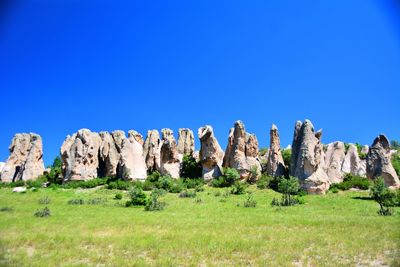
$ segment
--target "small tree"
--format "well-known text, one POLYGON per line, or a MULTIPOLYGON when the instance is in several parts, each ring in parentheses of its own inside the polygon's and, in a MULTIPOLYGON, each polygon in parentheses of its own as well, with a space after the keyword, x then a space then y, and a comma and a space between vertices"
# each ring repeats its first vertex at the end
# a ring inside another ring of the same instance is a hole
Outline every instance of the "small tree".
POLYGON ((377 213, 383 216, 389 216, 393 214, 393 208, 395 205, 395 194, 388 189, 382 177, 378 177, 375 181, 373 186, 371 188, 371 197, 380 205, 380 209, 377 213))
POLYGON ((159 198, 162 194, 163 193, 159 190, 153 190, 151 194, 150 199, 146 205, 145 207, 145 211, 160 211, 164 209, 165 208, 166 204, 165 202, 159 201, 159 198))
POLYGON ((278 191, 283 194, 282 199, 282 205, 285 206, 290 206, 295 204, 296 202, 291 196, 297 194, 299 190, 299 183, 297 178, 293 177, 289 177, 288 179, 281 179, 278 184, 278 191))
POLYGON ((126 205, 127 207, 132 206, 144 206, 147 204, 148 200, 147 195, 143 192, 142 188, 138 187, 139 186, 135 186, 131 188, 128 193, 130 198, 130 200, 126 202, 126 205))
POLYGON ((196 159, 192 156, 188 155, 184 155, 182 161, 181 177, 188 178, 197 178, 202 177, 202 166, 200 162, 196 162, 196 159))

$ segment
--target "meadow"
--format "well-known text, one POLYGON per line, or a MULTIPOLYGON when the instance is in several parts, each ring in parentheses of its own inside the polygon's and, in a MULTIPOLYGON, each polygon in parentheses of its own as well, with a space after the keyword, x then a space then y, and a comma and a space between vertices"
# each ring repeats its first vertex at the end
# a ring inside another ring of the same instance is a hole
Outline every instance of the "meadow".
POLYGON ((124 191, 99 188, 87 189, 42 188, 22 194, 12 193, 12 188, 0 188, 0 266, 193 266, 345 266, 374 266, 379 265, 400 266, 400 209, 396 208, 394 215, 385 217, 377 214, 378 204, 368 198, 368 192, 341 191, 336 194, 330 192, 325 196, 305 195, 305 204, 288 207, 274 207, 270 205, 272 199, 281 195, 269 189, 261 190, 251 186, 257 206, 253 208, 244 207, 245 195, 232 195, 222 188, 213 188, 206 186, 204 192, 198 192, 196 198, 179 198, 177 194, 169 193, 161 198, 168 204, 163 211, 144 211, 144 207, 124 207, 128 196, 124 191), (50 209, 51 217, 39 218, 34 216, 35 211, 46 206, 50 209), (98 200, 91 204, 75 205, 67 204, 70 199, 98 200), (123 193, 123 198, 119 200, 114 198, 117 192, 123 193), (46 204, 38 202, 46 197, 51 201, 46 204))

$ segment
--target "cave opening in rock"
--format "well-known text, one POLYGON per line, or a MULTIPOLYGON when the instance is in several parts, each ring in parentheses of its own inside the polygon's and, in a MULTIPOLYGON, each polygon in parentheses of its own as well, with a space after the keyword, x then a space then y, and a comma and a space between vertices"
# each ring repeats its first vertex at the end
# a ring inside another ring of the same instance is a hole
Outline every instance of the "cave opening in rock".
POLYGON ((13 182, 15 182, 21 169, 21 166, 16 166, 14 175, 12 181, 13 182))
POLYGON ((97 170, 97 176, 98 178, 102 178, 106 177, 107 173, 107 168, 105 160, 103 160, 99 152, 98 157, 98 162, 99 162, 97 170))

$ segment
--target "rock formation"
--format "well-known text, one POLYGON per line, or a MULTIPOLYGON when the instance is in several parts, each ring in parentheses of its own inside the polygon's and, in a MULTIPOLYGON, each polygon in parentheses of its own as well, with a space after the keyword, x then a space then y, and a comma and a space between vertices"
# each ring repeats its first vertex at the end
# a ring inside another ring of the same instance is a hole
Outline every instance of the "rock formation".
POLYGON ((34 133, 27 134, 23 133, 24 134, 17 134, 15 135, 9 148, 10 155, 2 170, 1 175, 1 182, 12 182, 22 180, 33 180, 42 175, 45 170, 43 160, 43 149, 42 140, 40 136, 34 133))
POLYGON ((101 140, 100 135, 87 129, 82 129, 70 137, 68 135, 61 148, 61 155, 63 166, 64 181, 81 180, 89 180, 98 177, 99 156, 98 157, 101 140))
POLYGON ((223 167, 228 167, 236 169, 239 173, 242 179, 247 179, 250 174, 251 168, 256 167, 259 174, 261 171, 261 164, 258 158, 258 141, 255 135, 246 133, 244 124, 240 121, 236 121, 234 127, 230 131, 228 139, 228 143, 225 154, 223 162, 223 167))
POLYGON ((392 165, 391 161, 390 152, 390 145, 389 141, 385 135, 379 135, 374 141, 368 152, 366 163, 366 171, 368 179, 374 179, 380 176, 384 179, 387 186, 394 187, 400 187, 400 182, 395 170, 392 165))
POLYGON ((270 131, 270 148, 268 151, 268 156, 266 170, 267 174, 271 176, 281 176, 285 175, 285 169, 286 169, 281 152, 279 135, 277 127, 273 124, 270 131))
POLYGON ((170 129, 162 129, 162 139, 160 155, 160 173, 164 175, 168 175, 174 178, 179 178, 181 165, 182 155, 178 154, 176 141, 173 135, 173 131, 170 129))
POLYGON ((357 148, 354 144, 350 144, 342 165, 342 171, 344 174, 348 173, 356 176, 360 176, 365 177, 366 175, 366 167, 365 160, 361 160, 358 154, 358 152, 357 148))
POLYGON ((118 176, 126 180, 145 180, 147 176, 147 170, 145 160, 143 156, 143 140, 142 136, 135 131, 128 131, 128 138, 122 138, 120 161, 118 171, 118 176))
POLYGON ((224 157, 224 153, 221 148, 217 140, 214 135, 212 126, 207 125, 198 129, 198 135, 201 144, 201 148, 199 154, 199 158, 203 168, 203 176, 204 180, 208 181, 220 176, 222 173, 222 162, 224 157))
POLYGON ((323 162, 322 158, 323 154, 323 146, 321 142, 322 131, 315 132, 312 124, 309 120, 305 120, 304 124, 300 121, 296 122, 292 147, 292 151, 290 175, 297 177, 300 179, 302 187, 310 193, 319 194, 325 193, 329 188, 330 184, 329 179, 323 168, 323 162))
POLYGON ((5 163, 4 162, 0 162, 0 176, 1 178, 1 174, 3 169, 5 165, 5 163))
POLYGON ((366 154, 368 154, 369 150, 369 146, 368 145, 364 145, 361 150, 361 153, 366 154))
POLYGON ((99 135, 101 139, 99 150, 99 156, 98 177, 117 176, 117 169, 120 158, 120 153, 118 150, 112 135, 107 132, 100 132, 99 135))
POLYGON ((342 171, 342 165, 345 158, 345 146, 343 142, 333 142, 335 143, 330 143, 327 148, 327 150, 325 154, 325 171, 328 176, 331 183, 339 183, 343 181, 344 175, 342 171))
POLYGON ((178 153, 182 154, 183 155, 191 155, 194 153, 195 149, 194 135, 192 130, 185 128, 180 128, 178 134, 178 144, 177 149, 178 153))
POLYGON ((143 156, 144 156, 147 168, 150 172, 156 171, 156 170, 160 169, 160 158, 161 142, 159 132, 156 130, 149 130, 144 144, 143 152, 143 156))

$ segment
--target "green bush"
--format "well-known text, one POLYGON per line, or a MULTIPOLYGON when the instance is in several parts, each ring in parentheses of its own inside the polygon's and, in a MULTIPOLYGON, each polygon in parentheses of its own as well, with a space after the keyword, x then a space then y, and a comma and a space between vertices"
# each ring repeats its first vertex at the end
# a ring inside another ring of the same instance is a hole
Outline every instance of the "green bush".
POLYGON ((336 189, 334 188, 341 190, 348 190, 351 188, 355 188, 363 190, 368 190, 371 185, 371 182, 366 178, 358 176, 354 176, 350 174, 346 174, 344 178, 343 182, 331 185, 331 190, 336 189))
POLYGON ((221 188, 222 187, 229 187, 233 185, 234 183, 240 179, 240 176, 237 170, 232 168, 224 168, 224 174, 221 176, 217 178, 212 180, 212 183, 211 183, 213 187, 221 188))
POLYGON ((51 215, 50 211, 48 207, 43 208, 45 209, 40 209, 35 212, 34 215, 36 217, 47 217, 51 215))
POLYGON ((71 181, 62 185, 63 188, 70 189, 82 188, 85 189, 94 188, 98 186, 105 185, 107 184, 107 178, 98 178, 94 179, 86 181, 71 181))
POLYGON ((265 189, 269 188, 270 183, 272 180, 274 178, 265 174, 262 174, 260 178, 257 182, 257 188, 260 189, 265 189))
POLYGON ((131 188, 130 189, 128 193, 130 200, 126 202, 126 205, 127 207, 132 206, 144 206, 147 204, 148 200, 147 196, 140 187, 135 186, 131 188))
POLYGON ((9 207, 1 207, 0 210, 0 212, 12 212, 13 210, 13 208, 9 207))
POLYGON ((400 177, 400 153, 398 152, 395 154, 394 154, 391 160, 393 166, 398 176, 399 175, 400 177))
POLYGON ((180 175, 181 177, 190 178, 197 178, 202 176, 202 166, 200 162, 196 162, 196 159, 192 156, 188 155, 184 155, 182 161, 182 166, 180 175))
POLYGON ((246 200, 245 201, 243 205, 243 206, 247 208, 250 207, 256 207, 257 203, 254 199, 253 194, 252 192, 247 192, 246 200))
POLYGON ((159 197, 161 196, 159 191, 155 190, 153 190, 151 194, 150 199, 146 205, 145 207, 145 211, 160 211, 164 209, 166 205, 166 203, 161 201, 159 201, 159 197))
POLYGON ((82 205, 86 202, 82 199, 72 199, 67 202, 69 205, 82 205))
POLYGON ((283 149, 281 152, 285 165, 287 169, 290 169, 291 159, 292 150, 290 149, 283 149))
POLYGON ((179 197, 182 198, 195 198, 196 196, 196 192, 193 190, 185 190, 179 194, 179 197))
POLYGON ((90 205, 101 205, 106 203, 107 201, 106 199, 102 198, 98 197, 100 198, 95 198, 87 200, 86 203, 90 205))
POLYGON ((187 189, 191 189, 198 188, 200 186, 201 188, 204 184, 204 180, 201 178, 182 178, 183 180, 183 184, 187 189))
POLYGON ((231 189, 231 194, 239 195, 244 194, 247 188, 247 184, 243 182, 239 181, 236 181, 233 185, 231 189))
POLYGON ((107 189, 114 190, 114 189, 121 190, 127 190, 133 185, 129 182, 124 180, 117 180, 115 181, 109 182, 107 186, 107 189))
POLYGON ((335 194, 339 192, 339 191, 335 186, 333 189, 332 187, 330 191, 335 194))
POLYGON ((183 180, 174 180, 170 188, 169 187, 169 192, 172 193, 179 193, 183 191, 184 189, 184 185, 182 181, 183 180))
POLYGON ((45 197, 40 198, 38 202, 38 203, 42 205, 46 205, 50 204, 51 200, 48 196, 43 196, 45 197))
POLYGON ((119 200, 121 200, 123 197, 124 196, 120 193, 116 193, 114 197, 114 199, 119 200))
POLYGON ((274 198, 271 204, 271 205, 280 206, 292 206, 296 204, 299 204, 299 199, 292 196, 298 194, 299 190, 299 182, 297 178, 293 177, 288 177, 290 178, 285 178, 280 180, 278 184, 278 192, 282 193, 282 198, 280 202, 276 199, 274 198))
POLYGON ((371 192, 370 193, 372 198, 379 204, 380 208, 378 212, 379 215, 385 216, 389 216, 393 214, 393 207, 396 206, 396 194, 392 191, 388 189, 383 179, 384 178, 378 177, 371 188, 371 192))

